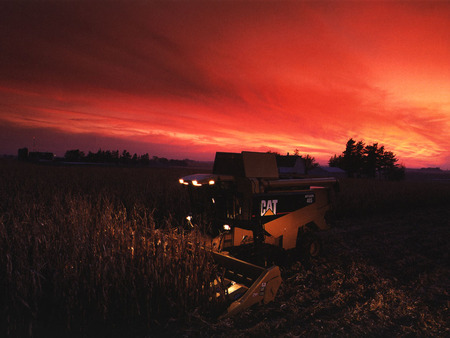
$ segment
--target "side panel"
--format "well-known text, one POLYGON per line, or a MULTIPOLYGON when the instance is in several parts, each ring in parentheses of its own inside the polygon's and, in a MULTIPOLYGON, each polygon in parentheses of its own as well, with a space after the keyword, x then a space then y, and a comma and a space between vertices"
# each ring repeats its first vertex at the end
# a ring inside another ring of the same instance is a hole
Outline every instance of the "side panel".
POLYGON ((295 248, 297 238, 298 228, 307 224, 313 222, 322 230, 328 229, 328 225, 326 223, 324 218, 325 212, 329 209, 328 192, 326 188, 316 188, 318 189, 313 189, 315 197, 315 202, 297 210, 275 219, 269 222, 264 224, 265 231, 267 232, 272 236, 276 238, 283 236, 283 249, 290 249, 295 248))
POLYGON ((258 194, 253 197, 253 217, 259 218, 260 216, 263 224, 284 216, 294 211, 315 203, 316 199, 314 191, 309 190, 302 190, 304 191, 288 192, 282 192, 263 194, 258 194))

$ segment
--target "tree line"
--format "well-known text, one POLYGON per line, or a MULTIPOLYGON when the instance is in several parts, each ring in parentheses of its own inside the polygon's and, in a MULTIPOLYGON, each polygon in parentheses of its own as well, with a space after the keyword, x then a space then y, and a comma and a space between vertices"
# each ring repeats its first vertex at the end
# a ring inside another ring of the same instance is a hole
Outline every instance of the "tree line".
POLYGON ((351 138, 346 142, 346 148, 340 156, 335 155, 329 159, 329 167, 338 167, 346 171, 348 177, 358 177, 381 178, 392 180, 399 180, 405 178, 405 167, 398 164, 398 159, 392 151, 387 151, 384 146, 377 143, 369 144, 366 145, 362 140, 357 142, 351 138))
POLYGON ((121 154, 118 150, 102 150, 100 149, 96 152, 89 151, 87 155, 82 151, 78 149, 67 150, 63 158, 55 158, 54 154, 49 152, 29 152, 27 148, 22 148, 18 150, 18 159, 25 161, 62 161, 72 163, 95 163, 124 165, 137 166, 188 166, 188 159, 183 160, 169 159, 162 157, 153 156, 151 159, 148 153, 140 155, 136 153, 132 154, 126 150, 123 150, 121 154))
POLYGON ((105 163, 129 165, 141 165, 148 166, 146 165, 177 166, 188 166, 187 160, 168 159, 164 157, 160 157, 154 156, 150 158, 149 154, 147 153, 140 155, 136 153, 132 154, 126 150, 123 150, 120 154, 118 150, 110 151, 112 150, 98 150, 96 153, 89 151, 87 155, 82 151, 76 149, 74 150, 67 150, 64 156, 64 161, 69 162, 105 163))

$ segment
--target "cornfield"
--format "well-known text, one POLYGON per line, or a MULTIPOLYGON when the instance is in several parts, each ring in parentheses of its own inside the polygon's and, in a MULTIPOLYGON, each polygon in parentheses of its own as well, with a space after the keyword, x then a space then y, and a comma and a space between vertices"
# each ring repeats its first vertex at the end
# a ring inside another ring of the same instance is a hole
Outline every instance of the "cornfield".
POLYGON ((1 336, 27 336, 69 332, 84 334, 102 329, 102 333, 115 333, 127 327, 127 334, 138 333, 165 324, 172 318, 186 317, 194 309, 207 309, 212 292, 209 284, 214 272, 214 266, 204 250, 200 250, 193 233, 186 235, 179 231, 174 221, 177 212, 183 212, 184 197, 176 185, 179 172, 173 169, 169 174, 161 170, 110 168, 79 168, 38 166, 29 164, 5 162, 1 165, 0 228, 0 286, 1 336), (197 244, 188 248, 188 241, 197 244))
POLYGON ((181 223, 189 209, 187 194, 177 182, 178 177, 192 173, 191 169, 44 166, 5 160, 0 165, 0 336, 100 336, 141 337, 157 335, 212 336, 270 336, 336 335, 341 336, 384 335, 444 336, 450 334, 450 319, 449 216, 450 186, 448 182, 415 181, 391 182, 368 180, 341 180, 341 189, 328 216, 334 228, 322 235, 325 252, 307 267, 299 263, 281 268, 284 281, 275 302, 248 310, 238 317, 217 321, 210 316, 216 305, 211 302, 215 293, 210 284, 217 272, 209 254, 200 249, 201 241, 197 232, 183 233, 181 223))

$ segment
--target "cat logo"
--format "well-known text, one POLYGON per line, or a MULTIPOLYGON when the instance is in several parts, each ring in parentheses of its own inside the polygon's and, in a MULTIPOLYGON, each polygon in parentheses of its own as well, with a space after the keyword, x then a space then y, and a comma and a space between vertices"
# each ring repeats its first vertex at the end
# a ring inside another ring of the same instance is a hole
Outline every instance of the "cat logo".
POLYGON ((277 207, 278 200, 274 199, 275 200, 261 200, 261 216, 271 216, 276 215, 277 211, 276 207, 277 207))

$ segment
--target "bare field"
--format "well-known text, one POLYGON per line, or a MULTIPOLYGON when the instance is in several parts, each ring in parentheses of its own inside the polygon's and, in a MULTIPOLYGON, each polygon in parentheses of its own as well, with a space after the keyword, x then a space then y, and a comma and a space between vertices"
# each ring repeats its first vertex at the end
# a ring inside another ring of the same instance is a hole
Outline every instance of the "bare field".
POLYGON ((42 166, 0 160, 0 336, 54 336, 95 337, 128 336, 135 337, 158 336, 379 336, 449 336, 450 276, 449 258, 450 224, 450 183, 422 179, 400 182, 361 180, 341 180, 341 188, 329 217, 334 228, 322 234, 324 254, 305 265, 298 263, 282 268, 283 283, 275 301, 265 306, 251 308, 237 317, 217 321, 211 317, 212 305, 206 301, 211 294, 207 281, 216 271, 210 259, 202 250, 186 251, 187 234, 174 239, 177 227, 189 208, 187 197, 177 182, 179 176, 191 173, 189 169, 80 167, 62 167, 42 166))

